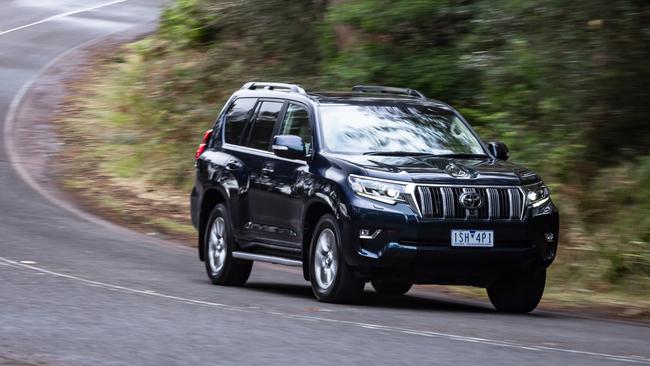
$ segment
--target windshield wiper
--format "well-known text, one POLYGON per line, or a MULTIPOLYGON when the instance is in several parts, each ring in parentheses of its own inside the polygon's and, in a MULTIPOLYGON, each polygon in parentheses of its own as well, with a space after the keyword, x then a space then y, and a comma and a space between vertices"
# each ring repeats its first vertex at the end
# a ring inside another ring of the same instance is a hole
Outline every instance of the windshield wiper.
POLYGON ((431 156, 434 154, 430 153, 423 152, 401 151, 387 151, 383 152, 379 151, 374 151, 370 152, 366 152, 362 154, 364 155, 368 155, 389 156, 431 156))
POLYGON ((480 154, 462 153, 458 153, 456 154, 438 154, 434 156, 437 157, 441 157, 456 158, 463 159, 482 158, 487 158, 488 156, 484 154, 480 154))

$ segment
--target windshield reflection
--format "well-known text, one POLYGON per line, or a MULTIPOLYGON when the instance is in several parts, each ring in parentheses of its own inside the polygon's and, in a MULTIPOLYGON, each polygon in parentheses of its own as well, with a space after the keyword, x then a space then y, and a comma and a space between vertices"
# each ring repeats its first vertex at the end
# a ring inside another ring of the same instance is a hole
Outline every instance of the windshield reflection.
POLYGON ((435 107, 406 105, 334 105, 321 107, 322 127, 325 144, 330 151, 338 153, 398 152, 411 153, 450 154, 485 154, 481 144, 459 117, 452 112, 435 107))

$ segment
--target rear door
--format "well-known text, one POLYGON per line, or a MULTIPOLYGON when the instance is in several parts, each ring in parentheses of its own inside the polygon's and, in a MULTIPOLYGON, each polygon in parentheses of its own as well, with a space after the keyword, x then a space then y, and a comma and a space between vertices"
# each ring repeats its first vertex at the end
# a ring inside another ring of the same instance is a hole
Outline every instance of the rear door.
POLYGON ((272 241, 273 235, 279 228, 273 225, 276 221, 274 216, 278 213, 269 200, 270 194, 273 190, 275 185, 269 172, 271 168, 266 164, 273 155, 271 148, 272 138, 277 128, 278 121, 284 110, 285 102, 277 99, 266 99, 259 102, 254 116, 247 133, 247 137, 244 148, 240 149, 239 155, 246 168, 249 181, 246 194, 246 200, 248 217, 243 227, 243 239, 249 241, 272 241))
POLYGON ((257 106, 258 98, 237 98, 230 106, 223 121, 225 125, 223 129, 223 144, 220 149, 215 149, 212 158, 212 165, 209 169, 213 179, 218 180, 213 184, 223 186, 228 190, 229 207, 236 236, 240 234, 243 226, 249 221, 249 205, 248 201, 249 169, 245 162, 247 157, 244 145, 249 123, 257 106))

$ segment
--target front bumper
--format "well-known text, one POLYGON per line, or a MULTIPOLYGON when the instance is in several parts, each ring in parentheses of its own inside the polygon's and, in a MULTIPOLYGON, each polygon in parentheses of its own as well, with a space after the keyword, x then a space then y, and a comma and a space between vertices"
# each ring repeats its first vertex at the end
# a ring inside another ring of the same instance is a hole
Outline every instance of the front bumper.
POLYGON ((537 265, 548 266, 553 262, 556 253, 559 223, 559 214, 551 201, 539 208, 528 207, 523 220, 494 220, 422 219, 406 205, 387 205, 356 197, 346 208, 347 217, 341 220, 346 263, 356 269, 359 275, 371 279, 381 277, 418 283, 465 284, 484 286, 505 271, 537 265), (452 229, 494 230, 494 248, 451 247, 451 233, 452 229), (371 233, 382 230, 376 237, 365 239, 359 238, 360 230, 367 230, 371 233), (552 234, 552 240, 548 240, 547 234, 552 234))

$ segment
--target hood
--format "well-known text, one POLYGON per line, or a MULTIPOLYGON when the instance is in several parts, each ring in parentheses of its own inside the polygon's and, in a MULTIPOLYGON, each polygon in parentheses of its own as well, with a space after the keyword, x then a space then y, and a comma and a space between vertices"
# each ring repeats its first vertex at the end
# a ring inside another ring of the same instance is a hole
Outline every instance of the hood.
POLYGON ((406 181, 411 181, 417 183, 459 184, 465 182, 474 185, 523 185, 537 182, 541 179, 531 170, 505 161, 488 158, 473 159, 464 159, 428 156, 401 156, 337 155, 338 158, 365 169, 368 176, 379 178, 406 181))

